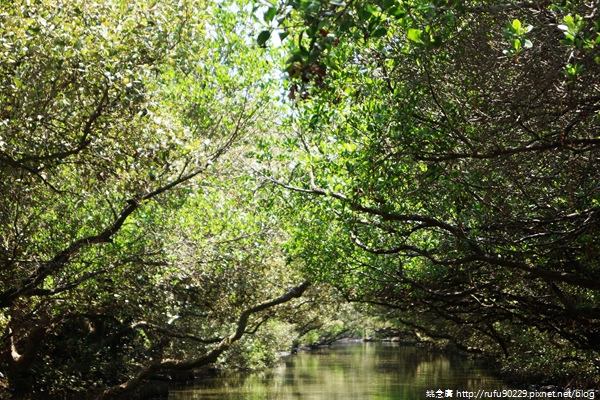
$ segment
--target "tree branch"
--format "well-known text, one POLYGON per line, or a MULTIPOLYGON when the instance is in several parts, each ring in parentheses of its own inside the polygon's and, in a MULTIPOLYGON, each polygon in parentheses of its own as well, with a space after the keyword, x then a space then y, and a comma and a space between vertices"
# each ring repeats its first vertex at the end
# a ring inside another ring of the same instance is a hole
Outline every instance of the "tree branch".
POLYGON ((195 369, 215 362, 222 353, 229 349, 232 344, 240 339, 244 334, 248 325, 249 319, 252 315, 287 302, 302 295, 311 284, 306 281, 295 287, 291 288, 283 295, 249 308, 242 312, 238 320, 236 330, 231 334, 220 341, 218 345, 203 355, 193 360, 184 360, 166 359, 158 361, 148 365, 140 370, 135 377, 120 385, 107 389, 95 399, 97 400, 108 400, 117 398, 135 389, 147 379, 163 371, 182 371, 195 369))
POLYGON ((62 268, 77 254, 84 248, 97 244, 112 242, 112 238, 122 227, 125 221, 142 205, 144 201, 148 201, 169 190, 193 178, 206 170, 210 164, 208 162, 206 165, 165 185, 160 187, 149 193, 139 199, 130 199, 126 201, 127 205, 122 210, 113 223, 98 234, 79 239, 73 242, 67 247, 55 255, 52 259, 42 263, 31 275, 15 287, 6 290, 0 294, 0 308, 8 307, 17 299, 24 296, 32 296, 35 288, 41 284, 46 277, 62 268))

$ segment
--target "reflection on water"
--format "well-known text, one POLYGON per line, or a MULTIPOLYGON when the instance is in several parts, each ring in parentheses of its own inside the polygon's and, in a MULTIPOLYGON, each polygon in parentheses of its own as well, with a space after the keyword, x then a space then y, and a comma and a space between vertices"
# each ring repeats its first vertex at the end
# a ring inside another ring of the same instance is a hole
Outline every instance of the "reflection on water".
POLYGON ((431 353, 423 349, 399 346, 394 344, 366 343, 347 343, 311 352, 301 352, 297 355, 284 359, 278 368, 261 373, 232 375, 204 380, 192 389, 174 391, 170 395, 168 400, 239 400, 243 399, 256 400, 272 399, 281 400, 297 399, 358 400, 404 399, 408 400, 425 399, 425 390, 451 390, 504 389, 508 387, 476 366, 474 362, 460 358, 431 353))

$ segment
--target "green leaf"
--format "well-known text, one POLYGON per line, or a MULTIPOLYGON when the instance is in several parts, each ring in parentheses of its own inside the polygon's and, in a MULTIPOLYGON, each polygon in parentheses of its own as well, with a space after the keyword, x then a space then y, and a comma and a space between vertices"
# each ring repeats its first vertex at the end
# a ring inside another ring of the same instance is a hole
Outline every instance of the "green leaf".
POLYGON ((378 10, 379 9, 375 6, 371 4, 367 4, 366 6, 365 4, 365 11, 371 14, 376 13, 378 10))
POLYGON ((389 15, 397 19, 401 19, 402 18, 406 15, 406 11, 403 9, 395 5, 394 5, 387 10, 388 15, 389 15))
POLYGON ((273 7, 270 7, 264 14, 263 18, 266 23, 269 24, 273 19, 277 13, 277 9, 273 7))
POLYGON ((379 27, 373 32, 371 36, 374 38, 379 38, 385 36, 387 33, 387 29, 384 27, 379 27))
POLYGON ((564 17, 563 20, 569 27, 575 27, 575 22, 572 15, 568 15, 564 17))
POLYGON ((257 38, 257 43, 260 47, 264 47, 267 41, 270 37, 271 35, 271 31, 269 30, 265 30, 261 32, 260 32, 257 38))
POLYGON ((285 40, 289 35, 289 32, 287 31, 282 31, 278 33, 279 37, 281 41, 285 40))
POLYGON ((521 48, 521 40, 518 39, 514 40, 513 45, 514 48, 518 53, 521 48))
POLYGON ((372 15, 373 11, 372 12, 372 7, 365 6, 365 7, 359 9, 358 12, 359 20, 362 22, 364 22, 368 20, 372 15))
POLYGON ((512 25, 513 29, 518 32, 521 28, 521 23, 518 19, 514 19, 516 20, 513 20, 512 25))
POLYGON ((412 41, 419 43, 423 43, 422 38, 421 40, 422 31, 418 29, 410 28, 409 27, 407 34, 408 38, 412 41))
POLYGON ((395 0, 384 0, 383 3, 382 8, 385 10, 387 10, 397 5, 397 1, 395 0))
POLYGON ((13 81, 16 87, 19 89, 23 88, 23 86, 24 86, 22 82, 18 77, 14 76, 13 79, 13 81))

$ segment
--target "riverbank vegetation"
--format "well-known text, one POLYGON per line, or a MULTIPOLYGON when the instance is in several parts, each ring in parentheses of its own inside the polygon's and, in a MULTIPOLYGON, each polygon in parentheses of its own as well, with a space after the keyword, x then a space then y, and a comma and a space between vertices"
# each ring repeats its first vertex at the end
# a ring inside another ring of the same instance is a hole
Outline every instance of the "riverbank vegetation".
POLYGON ((314 279, 333 283, 349 301, 377 305, 388 311, 388 317, 432 340, 446 342, 463 351, 490 356, 499 361, 506 373, 559 381, 564 384, 597 385, 600 366, 600 309, 598 299, 600 230, 600 113, 599 2, 524 2, 450 1, 312 2, 289 0, 281 10, 280 34, 291 34, 288 64, 289 97, 297 99, 294 136, 286 141, 291 168, 272 175, 273 184, 296 194, 294 206, 300 222, 287 251, 305 262, 314 279))
POLYGON ((42 0, 4 3, 0 15, 0 393, 3 398, 78 397, 131 398, 149 379, 217 363, 223 368, 259 368, 275 361, 275 351, 287 351, 295 341, 316 345, 343 336, 406 335, 495 359, 506 374, 521 379, 591 387, 600 384, 600 56, 600 6, 598 2, 386 1, 381 2, 298 0, 247 2, 164 1, 152 3, 115 0, 100 2, 42 0))
POLYGON ((271 121, 277 119, 276 108, 269 98, 276 87, 265 77, 270 71, 268 55, 253 44, 252 31, 236 18, 245 11, 201 2, 77 2, 47 1, 6 3, 0 13, 2 46, 1 77, 0 185, 1 189, 0 313, 3 398, 40 398, 46 395, 109 398, 132 398, 132 391, 149 377, 180 370, 188 370, 218 361, 231 346, 259 347, 267 343, 269 320, 290 315, 282 303, 295 302, 311 285, 285 262, 281 244, 284 238, 275 215, 267 212, 273 200, 265 197, 251 178, 243 155, 263 134, 269 134, 271 121), (243 337, 254 333, 264 328, 254 342, 243 337))

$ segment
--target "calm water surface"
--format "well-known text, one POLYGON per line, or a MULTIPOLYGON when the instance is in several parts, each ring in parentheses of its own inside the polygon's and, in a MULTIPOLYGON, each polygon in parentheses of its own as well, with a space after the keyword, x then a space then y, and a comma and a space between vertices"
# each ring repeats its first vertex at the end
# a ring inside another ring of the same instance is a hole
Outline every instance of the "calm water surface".
POLYGON ((425 395, 427 390, 452 389, 456 399, 456 391, 485 389, 489 390, 510 388, 472 362, 463 358, 434 354, 423 349, 378 343, 345 343, 311 352, 301 352, 297 355, 285 358, 277 368, 264 372, 252 374, 240 374, 208 379, 198 383, 194 388, 172 392, 168 400, 239 400, 243 399, 254 400, 264 399, 283 400, 299 399, 348 400, 384 399, 403 400, 430 399, 425 395))

